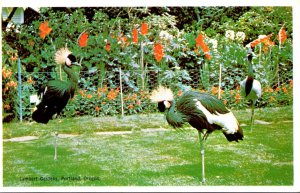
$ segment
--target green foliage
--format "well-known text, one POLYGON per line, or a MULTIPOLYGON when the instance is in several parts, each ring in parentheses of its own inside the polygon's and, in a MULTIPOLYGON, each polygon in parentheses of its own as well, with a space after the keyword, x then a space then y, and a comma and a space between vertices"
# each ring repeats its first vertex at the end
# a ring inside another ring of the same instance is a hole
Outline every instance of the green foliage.
MULTIPOLYGON (((291 7, 229 7, 169 8, 154 8, 118 8, 114 10, 106 8, 41 8, 41 17, 26 25, 22 25, 19 29, 22 33, 16 33, 16 30, 9 32, 3 32, 3 67, 16 73, 16 62, 10 60, 12 53, 17 53, 22 62, 23 94, 25 114, 28 118, 31 112, 29 98, 40 86, 49 80, 60 79, 59 66, 55 64, 53 56, 56 50, 66 46, 77 56, 83 67, 75 70, 80 75, 79 89, 94 96, 89 100, 75 98, 67 108, 63 116, 74 116, 84 114, 96 116, 112 115, 120 113, 121 98, 115 98, 117 102, 102 104, 105 100, 96 96, 99 88, 108 87, 108 91, 112 89, 120 89, 120 83, 122 83, 125 98, 131 94, 149 92, 159 84, 169 85, 175 92, 184 90, 190 87, 208 92, 214 92, 215 87, 219 86, 219 74, 221 68, 221 89, 225 92, 221 99, 228 101, 229 108, 242 108, 247 105, 236 104, 236 100, 231 98, 231 93, 246 76, 247 64, 245 44, 256 39, 261 35, 273 34, 270 40, 276 43, 268 50, 259 50, 260 44, 253 49, 256 55, 253 59, 255 78, 259 80, 264 87, 270 87, 274 89, 288 83, 293 79, 292 70, 292 13, 291 7), (209 47, 208 53, 204 53, 201 49, 196 48, 196 38, 200 33, 204 35, 204 41, 209 47), (277 37, 278 32, 283 24, 288 34, 286 42, 279 48, 277 37), (44 39, 40 37, 39 30, 40 24, 49 21, 49 27, 53 29, 44 39), (163 58, 159 61, 155 60, 153 43, 160 43, 163 48, 163 58), (78 46, 78 36, 85 31, 89 33, 88 45, 84 47, 78 46), (245 33, 245 39, 229 38, 224 36, 228 30, 232 30, 235 35, 241 32, 245 33), (148 24, 148 34, 141 34, 141 25, 144 22, 148 24), (138 43, 134 43, 132 32, 136 26, 138 33, 138 43), (97 105, 102 111, 95 111, 97 105), (186 21, 184 27, 179 23, 186 21), (210 54, 211 58, 206 58, 206 54, 210 54), (27 85, 27 79, 31 81, 27 85)), ((149 100, 143 97, 140 106, 136 105, 134 100, 124 104, 125 111, 129 114, 146 111, 149 100)), ((277 95, 271 104, 268 98, 262 98, 262 106, 274 106, 292 103, 292 97, 281 97, 277 95)), ((15 89, 9 88, 3 98, 3 102, 11 107, 17 106, 18 101, 15 89)), ((11 76, 2 82, 3 89, 7 88, 6 84, 11 81, 16 82, 16 76, 11 76)), ((5 113, 16 113, 11 110, 4 109, 5 113)), ((64 74, 62 79, 66 80, 64 74)))

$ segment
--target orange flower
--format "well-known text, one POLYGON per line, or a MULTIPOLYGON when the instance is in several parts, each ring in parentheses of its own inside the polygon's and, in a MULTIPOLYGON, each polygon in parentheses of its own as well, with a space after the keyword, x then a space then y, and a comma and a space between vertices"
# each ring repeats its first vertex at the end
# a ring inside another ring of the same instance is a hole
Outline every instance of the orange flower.
POLYGON ((205 53, 205 57, 209 60, 210 60, 212 56, 208 53, 205 53))
POLYGON ((277 92, 281 90, 280 87, 276 87, 275 92, 277 92))
POLYGON ((92 94, 88 94, 87 97, 89 99, 91 99, 93 97, 92 94))
MULTIPOLYGON (((207 44, 205 44, 204 39, 204 35, 201 34, 200 33, 196 39, 195 38, 196 42, 196 47, 200 47, 204 53, 206 58, 209 60, 211 59, 211 55, 207 52, 209 52, 209 48, 207 44)), ((198 49, 197 50, 198 52, 198 49)))
POLYGON ((4 109, 8 110, 12 109, 11 108, 9 104, 4 104, 3 108, 4 106, 4 109))
POLYGON ((250 41, 250 46, 253 47, 255 47, 257 44, 262 43, 265 45, 263 46, 273 46, 276 44, 270 40, 270 39, 272 35, 273 34, 270 34, 266 36, 264 34, 264 36, 257 39, 251 42, 250 41))
POLYGON ((212 87, 211 93, 214 95, 216 95, 218 92, 218 87, 212 87))
POLYGON ((239 93, 236 93, 235 98, 236 103, 238 103, 239 102, 241 98, 239 93))
POLYGON ((196 47, 200 46, 201 48, 201 46, 204 42, 204 36, 201 34, 200 33, 196 39, 195 38, 196 42, 196 47))
POLYGON ((108 100, 114 100, 117 96, 119 92, 119 91, 117 88, 116 90, 112 89, 108 92, 107 96, 108 100))
POLYGON ((288 92, 287 88, 285 87, 282 88, 283 91, 285 91, 283 92, 287 94, 288 92))
POLYGON ((127 42, 127 37, 124 37, 122 33, 118 38, 118 43, 121 44, 122 47, 124 43, 127 47, 129 44, 129 42, 127 42))
POLYGON ((101 93, 105 93, 107 90, 107 86, 105 84, 104 87, 100 88, 98 88, 98 92, 101 93))
POLYGON ((34 82, 31 77, 27 80, 27 83, 31 84, 35 83, 34 82))
POLYGON ((100 107, 98 106, 96 106, 95 109, 96 111, 100 111, 100 107))
POLYGON ((130 104, 130 106, 129 104, 127 108, 129 109, 133 109, 133 104, 130 104))
POLYGON ((276 100, 274 96, 272 96, 269 98, 269 102, 275 101, 276 100))
POLYGON ((141 101, 139 100, 135 103, 138 105, 142 104, 141 103, 141 101))
POLYGON ((10 60, 15 61, 18 59, 17 55, 13 54, 10 58, 10 60))
POLYGON ((137 44, 138 42, 138 31, 134 26, 133 32, 132 30, 132 34, 133 40, 132 40, 134 44, 137 44))
POLYGON ((253 47, 254 47, 261 42, 260 39, 257 39, 255 40, 251 42, 250 41, 250 46, 253 47))
POLYGON ((155 59, 158 61, 156 62, 160 62, 164 55, 163 50, 163 46, 159 43, 155 43, 154 46, 154 53, 155 59))
POLYGON ((178 96, 182 96, 182 94, 183 94, 181 90, 179 90, 177 94, 178 96))
POLYGON ((79 90, 79 94, 80 93, 82 97, 85 97, 85 92, 83 90, 79 90))
POLYGON ((39 27, 40 32, 40 36, 43 40, 46 36, 47 35, 49 35, 52 30, 52 28, 49 28, 48 25, 48 21, 45 21, 45 23, 41 23, 39 27))
POLYGON ((110 51, 111 47, 111 45, 109 41, 107 42, 105 47, 106 51, 110 51))
POLYGON ((143 35, 147 35, 148 33, 148 24, 144 22, 143 22, 141 26, 141 34, 143 35))
POLYGON ((12 74, 12 71, 10 70, 6 70, 6 68, 3 68, 2 71, 2 77, 5 79, 10 78, 12 74))
POLYGON ((224 106, 225 105, 229 102, 225 99, 223 99, 224 106))
POLYGON ((293 80, 290 80, 289 83, 290 86, 293 87, 293 80))
POLYGON ((271 93, 275 91, 270 87, 265 87, 264 90, 266 92, 271 92, 271 93))
POLYGON ((88 32, 85 32, 81 33, 78 39, 78 43, 80 47, 86 47, 88 42, 88 36, 89 38, 88 32))
POLYGON ((7 88, 8 87, 12 87, 16 88, 17 86, 17 82, 14 82, 12 79, 10 82, 6 83, 7 88))
POLYGON ((280 30, 278 36, 278 37, 280 44, 283 44, 285 41, 287 37, 286 32, 284 28, 284 25, 280 30))

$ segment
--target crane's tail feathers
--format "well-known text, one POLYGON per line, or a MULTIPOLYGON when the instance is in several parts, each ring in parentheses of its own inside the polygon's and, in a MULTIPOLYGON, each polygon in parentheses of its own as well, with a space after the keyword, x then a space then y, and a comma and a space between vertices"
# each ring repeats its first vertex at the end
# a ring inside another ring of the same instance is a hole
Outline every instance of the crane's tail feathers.
POLYGON ((169 101, 173 101, 174 97, 172 91, 168 88, 161 86, 160 85, 157 89, 153 90, 150 96, 151 101, 154 102, 169 101))
POLYGON ((228 134, 223 131, 223 133, 229 142, 234 141, 238 142, 239 140, 243 140, 244 135, 243 134, 243 130, 239 127, 237 131, 236 132, 232 134, 228 134))
POLYGON ((32 117, 32 119, 37 122, 40 123, 42 123, 47 124, 51 118, 53 116, 51 115, 46 111, 44 110, 46 109, 38 108, 33 112, 32 117))
POLYGON ((64 64, 66 60, 66 59, 68 56, 69 55, 73 52, 69 51, 67 47, 66 47, 59 49, 55 54, 55 62, 58 64, 64 64))

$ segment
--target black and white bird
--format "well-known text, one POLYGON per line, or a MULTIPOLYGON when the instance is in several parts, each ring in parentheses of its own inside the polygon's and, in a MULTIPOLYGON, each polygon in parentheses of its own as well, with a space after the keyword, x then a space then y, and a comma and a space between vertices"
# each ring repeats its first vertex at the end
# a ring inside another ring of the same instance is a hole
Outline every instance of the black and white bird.
POLYGON ((226 108, 223 102, 212 95, 195 91, 188 91, 184 93, 180 98, 174 99, 172 91, 170 89, 160 86, 155 90, 151 93, 150 98, 152 102, 157 102, 159 111, 163 112, 166 111, 166 118, 168 123, 175 128, 181 128, 186 123, 188 123, 198 131, 201 148, 202 162, 202 182, 205 182, 204 148, 203 140, 206 140, 209 134, 216 130, 221 130, 225 136, 228 141, 236 141, 243 140, 243 132, 240 126, 238 121, 234 115, 230 110, 226 108), (206 131, 202 139, 201 135, 205 129, 206 131))
MULTIPOLYGON (((68 79, 67 81, 57 80, 52 80, 48 81, 46 85, 42 86, 39 90, 38 95, 39 99, 34 101, 38 101, 36 106, 36 110, 33 112, 32 117, 33 120, 39 123, 47 124, 52 117, 60 114, 67 104, 69 100, 73 97, 78 83, 78 76, 74 72, 72 68, 73 65, 81 65, 76 62, 76 58, 68 48, 62 48, 55 53, 55 59, 56 63, 62 66, 62 68, 67 75, 68 79)), ((55 145, 55 154, 54 159, 56 159, 56 142, 55 145)), ((57 138, 57 132, 56 135, 57 138)), ((37 97, 32 97, 35 98, 37 97)))
POLYGON ((257 80, 254 77, 253 67, 252 60, 254 54, 251 48, 252 47, 248 47, 248 51, 247 55, 248 61, 248 74, 246 78, 240 83, 241 91, 241 96, 250 101, 251 109, 251 118, 250 129, 252 132, 252 128, 254 121, 254 110, 256 102, 261 96, 262 93, 261 88, 261 83, 257 80))

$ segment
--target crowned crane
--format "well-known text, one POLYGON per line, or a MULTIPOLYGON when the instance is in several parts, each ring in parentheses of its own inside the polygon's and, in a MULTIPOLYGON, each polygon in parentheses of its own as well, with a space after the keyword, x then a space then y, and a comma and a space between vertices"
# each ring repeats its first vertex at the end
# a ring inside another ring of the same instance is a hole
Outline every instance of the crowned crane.
POLYGON ((226 108, 222 101, 218 99, 214 96, 206 93, 202 93, 195 91, 187 91, 180 97, 175 101, 171 90, 164 87, 160 86, 150 94, 150 98, 152 102, 157 102, 159 111, 162 112, 166 111, 166 119, 168 123, 175 128, 181 128, 185 123, 189 123, 193 127, 197 129, 199 136, 201 150, 200 152, 202 156, 202 182, 205 182, 204 146, 204 140, 206 140, 209 134, 216 130, 222 130, 223 133, 228 141, 236 141, 243 140, 243 132, 239 125, 238 121, 232 112, 226 108), (206 131, 202 139, 201 135, 205 129, 206 131))
POLYGON ((252 133, 252 128, 254 121, 254 110, 256 102, 261 96, 261 85, 259 81, 255 79, 254 80, 254 76, 252 60, 254 54, 251 48, 252 47, 248 47, 247 57, 248 59, 248 76, 240 83, 241 91, 241 95, 246 99, 250 101, 251 108, 251 112, 250 129, 252 133))
MULTIPOLYGON (((76 61, 75 56, 66 48, 62 48, 55 53, 55 59, 56 63, 62 66, 62 68, 67 75, 69 80, 65 81, 59 80, 51 80, 45 85, 41 87, 38 94, 40 102, 36 106, 36 110, 33 112, 32 117, 33 120, 39 123, 47 124, 52 117, 56 115, 60 114, 67 104, 69 99, 73 97, 78 83, 78 77, 72 69, 72 65, 79 65, 76 61)), ((54 159, 57 159, 56 153, 56 149, 57 131, 56 133, 55 147, 55 152, 54 159)))

